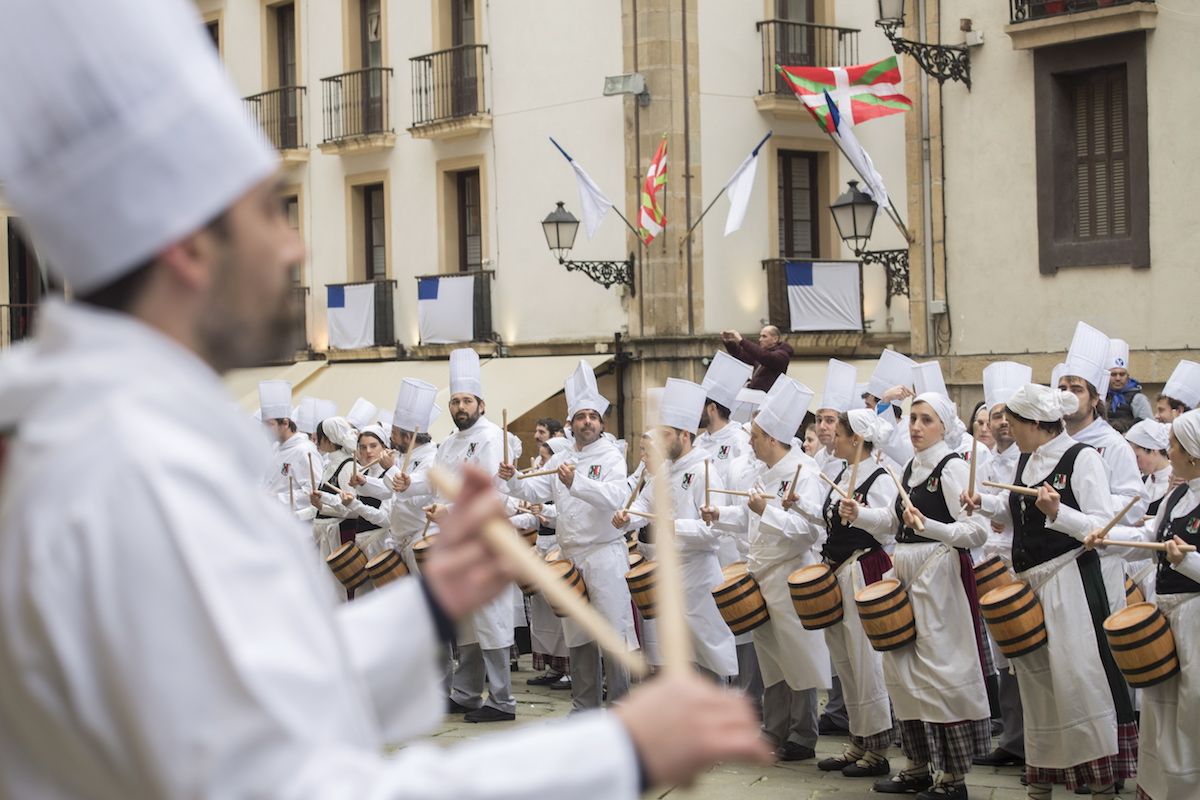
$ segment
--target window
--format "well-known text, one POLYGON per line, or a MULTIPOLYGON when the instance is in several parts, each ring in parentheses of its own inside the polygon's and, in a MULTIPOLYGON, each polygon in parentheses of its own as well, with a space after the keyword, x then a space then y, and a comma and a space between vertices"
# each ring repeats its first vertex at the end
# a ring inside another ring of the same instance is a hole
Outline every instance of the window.
POLYGON ((383 65, 382 56, 382 25, 381 0, 360 0, 360 29, 362 62, 361 68, 379 67, 383 65))
POLYGON ((817 169, 818 157, 815 152, 779 151, 778 162, 779 257, 784 258, 813 258, 817 256, 819 243, 818 188, 817 169))
POLYGON ((0 334, 0 341, 14 342, 27 337, 32 331, 33 319, 37 306, 47 289, 38 257, 32 246, 28 244, 20 230, 18 220, 9 217, 7 227, 8 305, 0 308, 3 314, 0 320, 4 327, 0 334))
POLYGON ((205 28, 212 42, 215 49, 220 53, 220 24, 218 20, 213 20, 205 22, 205 28))
POLYGON ((1036 124, 1038 221, 1040 271, 1051 274, 1064 267, 1120 265, 1145 268, 1150 264, 1145 34, 1137 33, 1036 50, 1034 55, 1036 124))
POLYGON ((459 271, 478 270, 482 268, 482 213, 479 169, 456 172, 457 199, 459 271))
POLYGON ((280 87, 296 86, 296 19, 294 3, 290 2, 272 7, 275 23, 276 53, 276 78, 280 87))
MULTIPOLYGON (((299 204, 299 198, 296 194, 282 197, 282 202, 288 226, 299 235, 300 231, 299 204)), ((298 263, 292 266, 292 282, 294 286, 299 287, 303 286, 303 263, 298 263)))
POLYGON ((364 254, 365 280, 386 280, 386 216, 383 183, 361 186, 362 198, 363 239, 365 246, 364 254))

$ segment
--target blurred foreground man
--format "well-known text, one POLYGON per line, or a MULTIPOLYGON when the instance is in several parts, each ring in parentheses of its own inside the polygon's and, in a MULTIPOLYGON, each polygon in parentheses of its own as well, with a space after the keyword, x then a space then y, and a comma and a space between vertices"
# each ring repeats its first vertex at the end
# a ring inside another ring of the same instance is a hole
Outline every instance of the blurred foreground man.
POLYGON ((645 784, 687 782, 716 760, 767 756, 746 703, 690 676, 655 681, 610 714, 591 714, 445 749, 416 745, 384 759, 383 747, 426 733, 442 719, 441 644, 457 621, 491 599, 512 580, 479 536, 480 523, 499 510, 487 475, 464 469, 465 491, 441 529, 442 538, 421 579, 410 578, 340 607, 302 526, 258 485, 270 456, 265 440, 224 391, 218 373, 281 355, 295 314, 288 302, 289 267, 305 256, 274 191, 275 156, 249 125, 186 0, 80 2, 0 0, 0 72, 24 77, 0 85, 0 183, 47 261, 70 285, 78 302, 46 304, 35 337, 0 360, 0 778, 2 798, 492 798, 521 796, 632 797, 645 784), (62 454, 107 467, 62 492, 62 454))

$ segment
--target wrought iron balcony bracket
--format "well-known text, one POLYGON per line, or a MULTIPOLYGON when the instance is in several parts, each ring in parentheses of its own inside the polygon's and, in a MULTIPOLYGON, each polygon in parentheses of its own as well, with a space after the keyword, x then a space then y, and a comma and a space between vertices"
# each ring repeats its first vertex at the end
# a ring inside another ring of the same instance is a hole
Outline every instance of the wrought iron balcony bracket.
POLYGON ((558 262, 569 271, 581 271, 592 280, 607 289, 616 284, 623 284, 629 288, 631 295, 636 295, 634 280, 634 254, 631 252, 627 260, 621 261, 602 260, 580 261, 567 260, 560 257, 558 262))
POLYGON ((856 254, 864 264, 876 263, 884 266, 887 283, 887 291, 886 304, 890 308, 891 298, 899 296, 909 296, 909 252, 906 248, 875 251, 861 251, 856 254))
POLYGON ((924 72, 942 84, 947 80, 957 80, 963 82, 969 90, 971 86, 970 73, 970 61, 968 49, 965 45, 950 45, 930 44, 908 40, 898 36, 896 32, 899 26, 894 22, 877 22, 897 54, 912 56, 924 72))

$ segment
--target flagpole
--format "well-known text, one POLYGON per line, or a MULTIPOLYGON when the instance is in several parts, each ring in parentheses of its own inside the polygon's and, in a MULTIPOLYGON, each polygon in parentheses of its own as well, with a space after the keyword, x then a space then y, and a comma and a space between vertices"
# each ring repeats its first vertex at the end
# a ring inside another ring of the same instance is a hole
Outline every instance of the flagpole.
MULTIPOLYGON (((705 217, 716 203, 726 192, 730 183, 728 181, 688 229, 683 237, 680 238, 679 246, 682 247, 685 242, 690 239, 695 229, 705 217)), ((752 150, 751 157, 756 156, 759 151, 769 138, 773 135, 773 131, 769 131, 752 150)))
MULTIPOLYGON (((641 234, 619 210, 614 204, 609 207, 626 225, 636 238, 641 239, 641 234)), ((573 163, 574 159, 557 143, 553 137, 548 137, 550 141, 569 162, 573 163)))
MULTIPOLYGON (((912 244, 914 240, 909 233, 892 200, 888 193, 888 206, 880 206, 893 222, 908 244, 912 244)), ((855 165, 843 146, 839 138, 834 136, 831 132, 822 128, 827 135, 837 146, 850 165, 860 177, 867 186, 871 183, 855 165)))

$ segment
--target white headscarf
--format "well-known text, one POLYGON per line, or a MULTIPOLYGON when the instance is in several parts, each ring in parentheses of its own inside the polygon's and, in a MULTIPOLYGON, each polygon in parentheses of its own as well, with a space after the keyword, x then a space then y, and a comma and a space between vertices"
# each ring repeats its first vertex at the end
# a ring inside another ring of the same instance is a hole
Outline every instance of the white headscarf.
POLYGON ((867 441, 872 443, 881 442, 889 438, 893 429, 892 425, 873 410, 864 408, 857 408, 846 411, 851 429, 855 434, 861 436, 867 441))
POLYGON ((1153 420, 1143 420, 1139 421, 1129 429, 1125 435, 1126 440, 1133 444, 1148 450, 1168 450, 1169 440, 1170 425, 1153 420))
POLYGON ((320 429, 328 439, 336 445, 349 451, 353 451, 357 445, 357 434, 353 427, 344 417, 336 416, 323 420, 320 424, 320 429))
POLYGON ((1186 452, 1194 458, 1200 458, 1200 410, 1192 410, 1181 415, 1174 420, 1171 427, 1174 434, 1186 452))
POLYGON ((1023 418, 1037 422, 1051 422, 1060 421, 1064 415, 1075 412, 1079 406, 1078 398, 1073 393, 1060 391, 1055 388, 1034 384, 1027 384, 1018 389, 1006 405, 1009 410, 1023 418))
POLYGON ((943 394, 935 392, 926 392, 916 396, 913 401, 914 405, 922 402, 928 404, 943 423, 944 427, 943 441, 952 447, 956 447, 961 441, 966 429, 964 424, 958 417, 955 403, 943 394))

